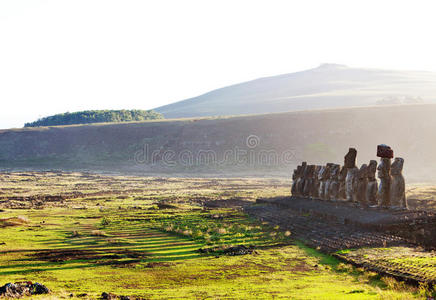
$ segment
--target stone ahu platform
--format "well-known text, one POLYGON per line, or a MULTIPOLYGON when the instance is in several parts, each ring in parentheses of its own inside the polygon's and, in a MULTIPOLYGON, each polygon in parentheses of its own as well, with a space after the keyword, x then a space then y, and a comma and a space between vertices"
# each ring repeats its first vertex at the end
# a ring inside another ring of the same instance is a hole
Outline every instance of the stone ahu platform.
POLYGON ((391 234, 401 237, 411 243, 423 246, 432 249, 436 249, 436 214, 432 212, 407 210, 390 210, 378 208, 362 208, 353 203, 342 201, 331 201, 291 196, 289 197, 281 197, 262 199, 255 201, 260 204, 267 204, 284 208, 303 214, 308 214, 313 218, 320 218, 328 224, 329 221, 342 224, 360 230, 366 230, 391 234))

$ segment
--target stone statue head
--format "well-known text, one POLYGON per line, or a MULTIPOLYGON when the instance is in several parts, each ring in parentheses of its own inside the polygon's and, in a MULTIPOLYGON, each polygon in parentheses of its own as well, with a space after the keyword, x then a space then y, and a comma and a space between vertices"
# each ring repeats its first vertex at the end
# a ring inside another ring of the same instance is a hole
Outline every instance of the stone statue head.
POLYGON ((403 167, 404 163, 404 159, 399 157, 396 157, 394 160, 394 161, 391 166, 391 175, 400 175, 402 172, 403 167))
POLYGON ((330 168, 330 179, 332 179, 337 180, 338 178, 340 167, 340 166, 336 164, 332 164, 330 168))
POLYGON ((294 169, 293 172, 292 176, 292 180, 296 180, 298 178, 297 171, 298 173, 298 169, 294 169))
POLYGON ((332 167, 333 164, 331 163, 327 163, 327 165, 325 167, 323 175, 323 179, 329 179, 330 177, 330 175, 332 167))
POLYGON ((313 178, 314 175, 315 165, 309 165, 307 166, 307 170, 306 174, 307 178, 313 178))
POLYGON ((301 168, 300 171, 300 177, 304 177, 306 173, 307 164, 306 162, 302 162, 301 168))
POLYGON ((378 178, 389 178, 390 176, 390 170, 391 166, 390 159, 388 158, 381 158, 381 161, 377 168, 378 172, 378 178))
POLYGON ((375 160, 370 160, 367 170, 367 177, 370 179, 375 179, 375 174, 377 170, 377 161, 375 160))
POLYGON ((346 166, 348 168, 354 168, 356 164, 356 162, 357 150, 354 148, 349 148, 349 150, 347 154, 345 155, 344 160, 344 166, 346 166))
POLYGON ((359 179, 363 179, 367 178, 367 172, 368 168, 367 164, 362 164, 361 168, 359 169, 358 176, 359 179))

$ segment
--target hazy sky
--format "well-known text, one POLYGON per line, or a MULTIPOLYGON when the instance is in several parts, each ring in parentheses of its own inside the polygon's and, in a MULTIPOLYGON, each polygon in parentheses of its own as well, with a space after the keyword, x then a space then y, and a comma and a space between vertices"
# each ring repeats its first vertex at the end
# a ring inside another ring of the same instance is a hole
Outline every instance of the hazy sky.
POLYGON ((411 69, 436 71, 435 1, 306 1, 256 1, 158 0, 154 1, 66 0, 41 1, 35 0, 0 0, 0 128, 21 127, 25 122, 56 113, 89 109, 148 109, 198 95, 213 89, 261 77, 293 72, 315 67, 324 62, 346 64, 350 66, 392 69, 411 69))

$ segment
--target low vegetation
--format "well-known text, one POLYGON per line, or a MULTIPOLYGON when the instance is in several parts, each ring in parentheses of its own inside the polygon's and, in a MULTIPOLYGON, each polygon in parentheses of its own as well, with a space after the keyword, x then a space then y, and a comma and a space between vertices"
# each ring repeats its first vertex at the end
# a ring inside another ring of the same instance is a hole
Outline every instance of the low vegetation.
POLYGON ((139 121, 161 119, 164 117, 160 114, 152 110, 87 110, 89 111, 84 111, 69 113, 69 112, 46 117, 39 119, 36 121, 25 124, 25 127, 51 126, 96 123, 109 122, 118 122, 139 121))

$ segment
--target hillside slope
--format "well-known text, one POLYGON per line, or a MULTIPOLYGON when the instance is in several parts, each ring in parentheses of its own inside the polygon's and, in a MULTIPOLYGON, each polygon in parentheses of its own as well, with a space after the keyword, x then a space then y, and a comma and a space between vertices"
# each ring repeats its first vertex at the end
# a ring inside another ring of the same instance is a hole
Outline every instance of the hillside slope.
POLYGON ((351 68, 341 65, 325 64, 316 68, 300 72, 258 79, 218 89, 199 96, 156 108, 156 111, 169 118, 247 114, 280 112, 344 107, 373 105, 379 102, 386 102, 392 104, 396 102, 414 102, 421 100, 428 102, 436 100, 436 73, 408 71, 397 71, 351 68))
POLYGON ((0 169, 34 169, 101 170, 155 174, 167 173, 173 175, 191 173, 194 177, 202 173, 210 175, 281 175, 290 176, 292 169, 304 159, 312 163, 323 163, 330 162, 343 163, 343 157, 350 145, 358 148, 358 164, 365 163, 375 158, 376 145, 382 143, 392 146, 396 156, 404 157, 406 178, 427 181, 435 179, 436 161, 434 157, 436 150, 436 105, 425 104, 311 111, 234 117, 230 118, 165 121, 153 121, 132 123, 30 128, 0 131, 0 169))

